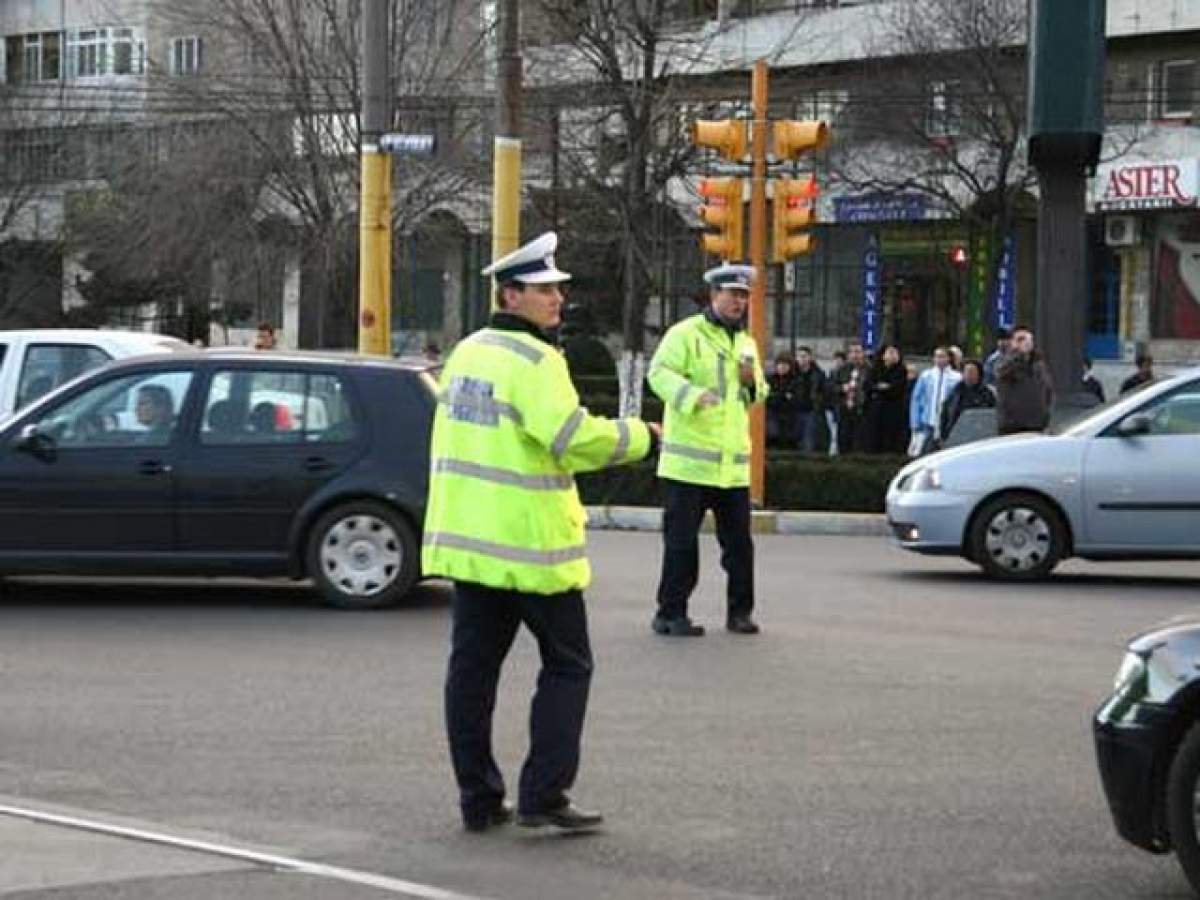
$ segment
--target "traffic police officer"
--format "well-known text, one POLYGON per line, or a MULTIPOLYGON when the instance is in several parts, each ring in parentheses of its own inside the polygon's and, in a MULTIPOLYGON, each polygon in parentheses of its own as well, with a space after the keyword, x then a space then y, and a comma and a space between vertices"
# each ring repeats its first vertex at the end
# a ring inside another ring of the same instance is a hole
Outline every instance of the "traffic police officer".
POLYGON ((460 342, 444 365, 431 445, 431 479, 422 550, 423 573, 451 578, 455 585, 451 652, 445 689, 447 731, 465 828, 478 832, 512 819, 512 806, 504 801, 505 783, 491 751, 492 717, 501 666, 522 623, 535 635, 543 663, 531 709, 531 746, 519 780, 518 824, 584 830, 599 826, 602 816, 576 808, 566 797, 577 773, 592 664, 582 592, 592 577, 585 551, 585 516, 572 474, 643 459, 658 440, 645 423, 634 419, 612 420, 591 416, 580 404, 563 357, 547 335, 559 325, 563 297, 558 285, 571 277, 555 266, 556 234, 547 233, 483 270, 498 282, 499 306, 488 326, 460 342))
POLYGON ((755 270, 749 266, 724 264, 704 274, 710 289, 710 304, 703 312, 677 323, 666 333, 650 363, 648 381, 664 404, 665 416, 658 474, 665 482, 664 553, 653 631, 666 636, 700 636, 705 630, 687 615, 687 602, 698 580, 698 532, 707 508, 714 511, 723 567, 728 575, 726 628, 737 634, 756 634, 760 629, 751 616, 754 607, 753 546, 751 535, 749 407, 765 400, 768 391, 755 343, 744 330, 749 294, 755 270))

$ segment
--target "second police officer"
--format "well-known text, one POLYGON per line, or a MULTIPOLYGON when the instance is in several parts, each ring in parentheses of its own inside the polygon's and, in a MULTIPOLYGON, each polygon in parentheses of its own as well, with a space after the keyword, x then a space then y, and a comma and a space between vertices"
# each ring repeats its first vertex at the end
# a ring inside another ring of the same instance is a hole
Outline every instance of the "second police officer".
POLYGON ((754 608, 753 545, 751 535, 749 410, 753 404, 765 401, 768 390, 755 343, 745 330, 750 288, 756 271, 750 266, 725 264, 705 273, 711 300, 705 311, 677 323, 665 335, 649 365, 648 382, 664 404, 664 421, 658 473, 665 486, 663 563, 652 630, 663 636, 700 636, 705 629, 688 618, 688 600, 697 583, 699 562, 698 533, 707 509, 713 510, 728 583, 726 629, 736 634, 757 634, 760 628, 751 616, 754 608))
POLYGON ((657 440, 651 427, 636 419, 612 420, 591 416, 581 407, 564 359, 548 336, 560 323, 563 299, 559 285, 570 277, 555 266, 556 235, 549 232, 483 270, 498 281, 499 305, 488 326, 460 342, 446 361, 431 444, 431 479, 422 550, 422 571, 454 581, 452 645, 445 688, 446 725, 464 825, 470 831, 483 831, 512 819, 503 778, 492 753, 492 718, 501 666, 522 623, 537 638, 542 664, 530 716, 530 750, 520 775, 517 810, 518 824, 581 831, 599 826, 602 816, 576 807, 566 795, 576 776, 592 668, 583 592, 591 577, 585 546, 585 512, 577 494, 573 474, 643 459, 657 440))

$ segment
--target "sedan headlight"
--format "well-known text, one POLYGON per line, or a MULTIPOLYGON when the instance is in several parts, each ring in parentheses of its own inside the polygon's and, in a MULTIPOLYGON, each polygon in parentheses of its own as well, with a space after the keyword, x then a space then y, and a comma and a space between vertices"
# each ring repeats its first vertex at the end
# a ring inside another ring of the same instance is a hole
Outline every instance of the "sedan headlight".
POLYGON ((1114 692, 1133 700, 1138 699, 1146 693, 1148 677, 1148 670, 1146 660, 1142 655, 1132 652, 1127 652, 1124 657, 1114 680, 1114 692))
POLYGON ((931 467, 924 467, 916 470, 903 477, 897 485, 898 489, 903 492, 915 492, 933 490, 940 490, 942 486, 942 480, 938 469, 931 467))

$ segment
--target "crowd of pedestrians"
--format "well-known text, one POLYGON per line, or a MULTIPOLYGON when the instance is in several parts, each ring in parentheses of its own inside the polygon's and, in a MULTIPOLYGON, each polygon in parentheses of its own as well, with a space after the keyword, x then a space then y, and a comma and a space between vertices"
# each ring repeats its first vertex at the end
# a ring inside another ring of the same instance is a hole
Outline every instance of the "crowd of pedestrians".
MULTIPOLYGON (((942 448, 963 415, 973 409, 995 409, 994 432, 1001 435, 1046 430, 1054 401, 1054 387, 1047 364, 1036 347, 1032 329, 1023 326, 998 332, 995 349, 982 360, 965 358, 960 347, 938 346, 931 353, 932 364, 920 374, 894 344, 884 344, 876 354, 867 354, 859 343, 835 353, 828 372, 816 363, 810 347, 800 347, 795 354, 781 353, 774 360, 767 414, 768 444, 777 447, 827 454, 868 453, 920 455, 942 448)), ((1154 361, 1149 355, 1138 355, 1135 372, 1120 385, 1121 396, 1154 382, 1154 361)), ((1085 358, 1080 392, 1091 394, 1098 404, 1106 401, 1105 390, 1093 371, 1091 359, 1085 358)))
MULTIPOLYGON (((781 353, 774 360, 767 414, 768 444, 808 452, 906 454, 914 457, 941 448, 963 415, 973 409, 995 409, 995 431, 1001 435, 1046 429, 1054 396, 1049 370, 1035 346, 1032 330, 1021 327, 998 333, 995 350, 982 360, 966 358, 958 346, 935 347, 931 353, 932 365, 919 374, 914 364, 906 363, 898 345, 888 343, 871 355, 858 343, 836 353, 828 372, 816 363, 810 347, 799 347, 795 354, 781 353)), ((1103 401, 1103 389, 1089 370, 1083 386, 1103 401)), ((1147 363, 1127 385, 1137 387, 1153 376, 1147 363)))

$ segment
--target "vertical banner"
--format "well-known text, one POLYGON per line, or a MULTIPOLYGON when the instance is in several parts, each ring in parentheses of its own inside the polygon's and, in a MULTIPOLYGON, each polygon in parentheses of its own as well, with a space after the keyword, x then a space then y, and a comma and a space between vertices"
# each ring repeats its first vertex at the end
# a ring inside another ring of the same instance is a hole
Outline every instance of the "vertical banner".
POLYGON ((994 328, 1011 331, 1015 323, 1015 264, 1016 246, 1013 236, 1005 236, 1001 250, 1001 256, 997 271, 997 277, 994 295, 994 328))
POLYGON ((881 301, 881 267, 879 239, 877 234, 871 233, 868 238, 867 246, 863 259, 863 304, 861 316, 861 343, 867 352, 874 352, 879 346, 882 316, 881 301))
POLYGON ((969 274, 968 294, 966 308, 966 351, 968 356, 979 356, 983 349, 983 323, 985 299, 988 295, 988 286, 992 253, 992 241, 989 234, 977 236, 972 246, 969 274))

